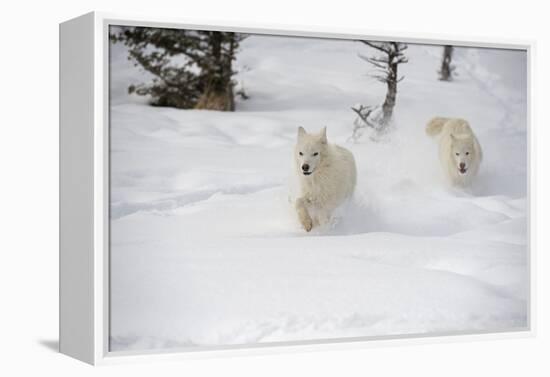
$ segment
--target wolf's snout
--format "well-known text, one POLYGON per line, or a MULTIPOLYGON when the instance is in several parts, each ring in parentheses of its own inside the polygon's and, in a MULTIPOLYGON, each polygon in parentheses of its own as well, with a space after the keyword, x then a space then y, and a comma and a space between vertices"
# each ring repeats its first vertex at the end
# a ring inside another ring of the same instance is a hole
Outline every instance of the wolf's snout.
POLYGON ((309 167, 310 168, 308 164, 303 164, 302 166, 302 170, 305 172, 309 171, 309 167))
POLYGON ((459 168, 462 170, 464 170, 466 165, 464 164, 466 163, 462 162, 459 164, 459 168))

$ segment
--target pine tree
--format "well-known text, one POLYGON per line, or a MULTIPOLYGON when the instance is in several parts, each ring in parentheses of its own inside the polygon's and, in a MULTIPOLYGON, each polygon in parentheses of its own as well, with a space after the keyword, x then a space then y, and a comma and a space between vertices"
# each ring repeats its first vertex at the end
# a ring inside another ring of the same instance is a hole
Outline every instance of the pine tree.
POLYGON ((151 83, 132 84, 128 92, 151 96, 151 104, 157 106, 167 106, 186 109, 206 109, 226 111, 234 111, 234 75, 233 62, 240 43, 246 35, 229 32, 204 31, 139 27, 126 27, 118 32, 111 34, 111 41, 124 43, 128 48, 130 60, 154 76, 151 83))

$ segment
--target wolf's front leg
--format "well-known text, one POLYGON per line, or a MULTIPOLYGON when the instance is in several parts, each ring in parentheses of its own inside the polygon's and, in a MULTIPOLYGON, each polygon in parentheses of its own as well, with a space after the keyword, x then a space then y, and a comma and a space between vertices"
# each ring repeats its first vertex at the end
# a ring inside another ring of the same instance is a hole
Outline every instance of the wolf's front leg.
POLYGON ((304 198, 298 198, 296 201, 295 206, 300 222, 304 228, 307 232, 311 231, 311 230, 313 226, 313 222, 311 216, 310 216, 306 206, 307 200, 304 198))

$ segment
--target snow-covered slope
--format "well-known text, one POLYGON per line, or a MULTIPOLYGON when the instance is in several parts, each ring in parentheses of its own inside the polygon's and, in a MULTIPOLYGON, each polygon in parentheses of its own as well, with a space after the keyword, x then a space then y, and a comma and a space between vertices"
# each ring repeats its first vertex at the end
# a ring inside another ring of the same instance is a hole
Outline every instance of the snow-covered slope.
POLYGON ((355 145, 348 142, 355 116, 349 107, 357 103, 376 104, 381 102, 386 88, 368 76, 369 66, 356 55, 373 53, 366 46, 349 41, 253 36, 243 41, 237 64, 239 83, 252 98, 239 102, 235 113, 147 107, 145 99, 127 95, 126 86, 148 78, 131 64, 122 45, 112 45, 111 165, 111 350, 128 350, 386 335, 444 332, 496 331, 527 326, 527 209, 526 56, 520 51, 459 48, 455 52, 458 77, 451 84, 436 80, 441 47, 409 45, 409 63, 399 68, 406 78, 400 83, 395 116, 396 131, 378 143, 365 138, 355 145), (359 174, 356 196, 340 213, 334 227, 307 233, 300 228, 288 202, 291 151, 299 124, 312 131, 327 125, 329 139, 354 151, 359 174), (437 160, 437 145, 424 134, 424 124, 434 115, 459 116, 469 120, 485 151, 480 177, 469 193, 446 187, 437 160))

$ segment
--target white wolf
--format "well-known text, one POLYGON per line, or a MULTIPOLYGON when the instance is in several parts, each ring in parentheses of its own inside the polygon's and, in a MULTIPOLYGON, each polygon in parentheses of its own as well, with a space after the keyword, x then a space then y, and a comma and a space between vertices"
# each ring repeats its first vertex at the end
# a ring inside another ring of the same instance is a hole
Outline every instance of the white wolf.
POLYGON ((334 210, 353 194, 356 183, 356 167, 354 158, 351 152, 344 148, 327 142, 326 127, 317 134, 308 134, 303 127, 299 127, 294 153, 295 169, 299 184, 299 194, 294 203, 300 221, 305 230, 309 232, 314 226, 323 225, 328 223, 334 210))
POLYGON ((482 149, 473 131, 466 120, 457 118, 451 118, 435 117, 426 125, 426 133, 431 137, 439 135, 439 158, 447 177, 453 185, 465 187, 471 184, 478 172, 482 159, 482 149))

